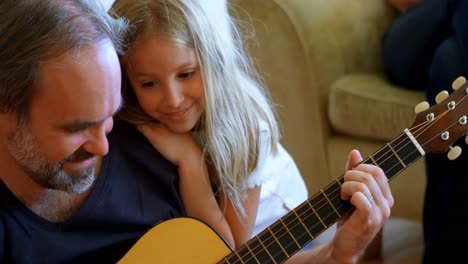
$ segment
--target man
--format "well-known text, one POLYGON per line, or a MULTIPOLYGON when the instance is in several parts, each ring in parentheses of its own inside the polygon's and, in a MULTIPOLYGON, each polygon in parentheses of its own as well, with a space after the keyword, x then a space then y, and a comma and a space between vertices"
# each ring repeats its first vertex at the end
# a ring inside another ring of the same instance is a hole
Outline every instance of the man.
MULTIPOLYGON (((114 122, 112 118, 123 102, 120 95, 121 77, 118 54, 127 25, 122 21, 110 19, 102 7, 89 0, 50 0, 46 1, 2 0, 0 4, 0 169, 0 263, 64 263, 117 262, 143 234, 159 221, 183 215, 183 209, 179 198, 177 168, 162 157, 135 128, 125 123, 114 122)), ((374 166, 361 165, 346 174, 347 182, 343 184, 341 197, 349 200, 357 208, 347 221, 341 223, 334 239, 326 244, 297 254, 291 258, 291 263, 305 263, 312 260, 316 263, 355 262, 389 216, 393 200, 384 174, 374 166)), ((356 164, 361 158, 356 151, 350 157, 350 164, 356 164)))
POLYGON ((76 262, 85 263, 98 260, 115 263, 136 240, 158 221, 180 215, 182 211, 177 193, 177 179, 176 168, 151 148, 136 150, 134 146, 143 145, 144 138, 127 126, 122 126, 107 140, 106 135, 113 128, 113 116, 122 104, 120 92, 121 75, 117 51, 127 26, 123 21, 113 20, 102 10, 91 1, 25 1, 9 0, 0 2, 1 23, 0 108, 0 263, 53 263, 76 262), (109 152, 109 143, 114 145, 104 160, 101 158, 109 152), (132 156, 139 162, 126 162, 132 156))

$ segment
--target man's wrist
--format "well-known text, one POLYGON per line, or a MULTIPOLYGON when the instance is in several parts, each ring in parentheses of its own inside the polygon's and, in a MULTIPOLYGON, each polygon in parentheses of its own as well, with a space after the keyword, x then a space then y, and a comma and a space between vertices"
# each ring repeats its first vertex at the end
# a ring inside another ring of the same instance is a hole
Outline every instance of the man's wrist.
POLYGON ((341 250, 337 250, 333 245, 332 241, 330 241, 329 249, 329 258, 332 262, 330 263, 345 264, 355 264, 359 262, 360 256, 359 254, 354 254, 351 252, 347 252, 351 254, 347 254, 341 250))

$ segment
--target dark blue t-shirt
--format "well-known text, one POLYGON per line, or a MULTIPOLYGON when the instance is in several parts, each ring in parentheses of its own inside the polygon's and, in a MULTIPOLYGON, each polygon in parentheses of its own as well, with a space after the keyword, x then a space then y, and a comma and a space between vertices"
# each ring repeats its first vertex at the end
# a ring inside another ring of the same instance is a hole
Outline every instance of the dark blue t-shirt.
POLYGON ((158 222, 182 215, 182 205, 178 192, 178 180, 177 167, 162 157, 134 127, 125 122, 115 122, 114 128, 109 135, 109 153, 104 157, 100 176, 91 194, 75 216, 64 222, 52 223, 36 215, 22 204, 7 188, 0 180, 0 263, 116 263, 142 235, 158 222))

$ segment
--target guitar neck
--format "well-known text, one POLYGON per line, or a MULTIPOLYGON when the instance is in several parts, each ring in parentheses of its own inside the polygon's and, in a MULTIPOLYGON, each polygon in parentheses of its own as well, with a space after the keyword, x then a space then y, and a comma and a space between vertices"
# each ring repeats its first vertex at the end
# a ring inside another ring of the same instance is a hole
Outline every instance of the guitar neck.
MULTIPOLYGON (((303 203, 268 227, 241 247, 224 258, 219 263, 282 263, 301 249, 335 223, 343 216, 351 211, 355 208, 347 201, 342 200, 340 197, 341 186, 344 181, 343 174, 303 203)), ((365 159, 363 163, 376 165, 384 171, 389 181, 425 154, 410 132, 406 129, 403 133, 370 156, 365 159)))

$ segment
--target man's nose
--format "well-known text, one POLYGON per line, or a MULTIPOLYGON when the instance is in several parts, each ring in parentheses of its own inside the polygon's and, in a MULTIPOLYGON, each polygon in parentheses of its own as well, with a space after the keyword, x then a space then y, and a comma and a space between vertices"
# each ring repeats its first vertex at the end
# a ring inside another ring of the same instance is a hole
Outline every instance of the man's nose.
POLYGON ((86 151, 87 151, 98 156, 103 156, 107 154, 109 149, 109 145, 107 137, 107 135, 111 130, 113 126, 113 121, 111 117, 110 119, 105 121, 102 125, 95 127, 91 133, 90 132, 90 137, 84 147, 86 151))

